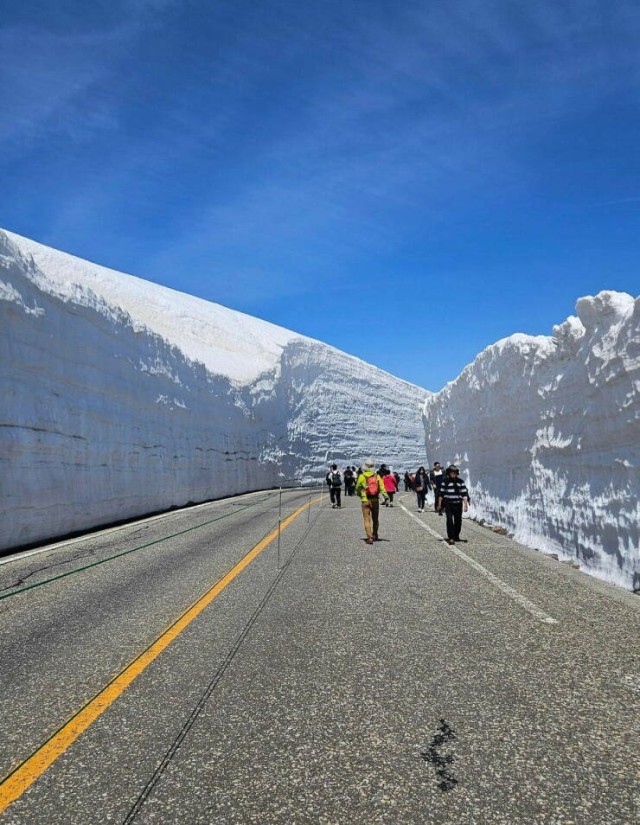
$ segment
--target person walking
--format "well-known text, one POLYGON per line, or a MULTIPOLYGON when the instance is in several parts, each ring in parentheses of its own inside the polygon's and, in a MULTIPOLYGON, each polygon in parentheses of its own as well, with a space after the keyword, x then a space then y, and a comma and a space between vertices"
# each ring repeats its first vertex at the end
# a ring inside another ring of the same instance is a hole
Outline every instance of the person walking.
POLYGON ((404 475, 404 488, 405 492, 409 491, 413 489, 413 476, 407 470, 404 475))
POLYGON ((427 490, 430 488, 430 484, 428 476, 424 466, 420 466, 414 476, 413 488, 416 493, 417 499, 418 512, 423 512, 424 510, 427 490))
MULTIPOLYGON (((438 504, 439 490, 440 486, 444 480, 445 476, 440 463, 440 462, 433 462, 433 467, 429 474, 430 484, 434 491, 434 510, 438 512, 438 504)), ((442 510, 438 513, 442 515, 442 510)))
POLYGON ((336 464, 333 464, 327 474, 326 479, 329 488, 330 500, 333 508, 341 508, 341 493, 342 479, 336 464))
POLYGON ((395 473, 389 472, 381 478, 389 498, 389 506, 393 508, 393 501, 394 495, 398 490, 398 482, 395 473))
POLYGON ((351 488, 355 486, 355 482, 353 472, 350 466, 347 466, 344 472, 343 476, 345 491, 345 496, 351 496, 353 493, 351 488))
POLYGON ((462 513, 468 511, 469 494, 464 480, 459 477, 459 468, 451 464, 447 469, 445 478, 439 488, 437 502, 439 512, 444 507, 446 514, 447 542, 451 545, 460 540, 462 521, 462 513))
POLYGON ((375 465, 371 459, 365 459, 363 472, 359 475, 356 485, 356 494, 360 496, 367 544, 372 544, 378 540, 379 516, 379 496, 383 495, 386 501, 388 496, 382 480, 374 469, 375 465))
MULTIPOLYGON (((384 485, 384 478, 389 472, 386 463, 382 463, 378 469, 377 473, 384 485)), ((389 502, 386 498, 383 503, 383 506, 388 506, 389 502)))

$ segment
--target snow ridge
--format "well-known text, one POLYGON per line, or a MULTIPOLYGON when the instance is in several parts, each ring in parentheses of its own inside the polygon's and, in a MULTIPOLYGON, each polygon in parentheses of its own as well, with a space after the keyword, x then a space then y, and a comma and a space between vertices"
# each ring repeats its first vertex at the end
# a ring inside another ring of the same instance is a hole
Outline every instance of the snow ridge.
POLYGON ((508 528, 516 539, 529 546, 579 561, 589 573, 630 589, 640 587, 640 298, 605 290, 594 297, 582 297, 576 304, 577 315, 554 327, 552 336, 513 335, 487 348, 454 380, 424 402, 423 418, 428 456, 458 463, 471 489, 473 515, 508 528))
POLYGON ((290 341, 300 337, 288 330, 219 305, 100 266, 9 232, 3 233, 33 265, 31 275, 33 282, 46 292, 87 307, 100 298, 105 306, 116 307, 127 314, 134 329, 148 329, 169 341, 179 342, 179 347, 187 358, 204 364, 209 370, 243 383, 255 379, 261 372, 275 368, 283 349, 290 341))

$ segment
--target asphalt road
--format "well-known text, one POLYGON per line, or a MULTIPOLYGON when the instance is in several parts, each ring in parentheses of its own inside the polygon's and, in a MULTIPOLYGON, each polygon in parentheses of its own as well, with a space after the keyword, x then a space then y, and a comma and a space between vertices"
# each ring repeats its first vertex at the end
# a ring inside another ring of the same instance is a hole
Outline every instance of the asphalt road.
POLYGON ((465 520, 462 543, 452 548, 441 540, 445 521, 432 512, 417 513, 412 495, 401 495, 394 508, 381 508, 380 543, 365 545, 358 499, 346 498, 338 511, 314 493, 298 490, 279 493, 259 493, 176 512, 79 539, 0 564, 0 776, 0 824, 91 823, 517 823, 551 825, 640 822, 640 599, 465 520), (272 532, 281 518, 284 528, 279 542, 272 532))

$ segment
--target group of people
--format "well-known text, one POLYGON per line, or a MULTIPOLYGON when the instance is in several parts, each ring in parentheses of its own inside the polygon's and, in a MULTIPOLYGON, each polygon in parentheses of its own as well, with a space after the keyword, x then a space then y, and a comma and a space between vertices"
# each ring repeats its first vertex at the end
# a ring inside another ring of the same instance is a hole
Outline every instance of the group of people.
MULTIPOLYGON (((363 473, 363 467, 347 466, 341 474, 336 464, 332 464, 327 473, 325 479, 328 486, 332 508, 341 509, 342 484, 344 484, 344 496, 352 496, 356 494, 357 481, 363 473)), ((390 470, 386 464, 381 464, 377 473, 382 479, 388 498, 384 500, 384 505, 393 507, 393 496, 399 490, 400 478, 399 474, 390 470)))
MULTIPOLYGON (((462 513, 468 511, 469 493, 456 465, 450 465, 444 472, 440 463, 436 461, 428 473, 423 465, 413 474, 408 472, 404 474, 405 491, 412 490, 416 493, 418 512, 424 512, 427 492, 434 490, 434 510, 440 515, 446 514, 447 542, 452 545, 461 540, 462 513)), ((380 497, 382 496, 384 506, 393 507, 393 496, 399 490, 400 476, 383 464, 376 472, 374 462, 368 458, 361 468, 347 467, 344 473, 345 495, 359 495, 361 500, 364 525, 367 544, 373 544, 378 538, 380 497)), ((332 508, 341 508, 342 477, 337 465, 332 464, 326 476, 326 481, 329 487, 332 508)))

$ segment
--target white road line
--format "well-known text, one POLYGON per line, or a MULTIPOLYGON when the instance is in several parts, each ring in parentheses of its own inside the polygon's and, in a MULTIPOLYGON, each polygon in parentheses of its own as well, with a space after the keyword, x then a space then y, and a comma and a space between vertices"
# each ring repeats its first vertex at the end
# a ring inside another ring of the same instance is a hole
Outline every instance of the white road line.
MULTIPOLYGON (((547 624, 558 624, 558 620, 551 617, 530 601, 489 571, 476 561, 454 546, 446 545, 447 549, 470 565, 499 589, 511 598, 524 609, 540 621, 547 624)), ((422 521, 407 509, 401 502, 400 507, 415 521, 424 529, 437 539, 445 543, 446 539, 422 521)))
MULTIPOLYGON (((36 555, 70 546, 80 542, 103 537, 127 529, 131 529, 176 515, 182 508, 143 518, 120 525, 93 532, 88 532, 76 537, 26 551, 19 552, 0 559, 0 565, 24 559, 36 555)), ((191 511, 216 503, 222 500, 192 506, 191 511)))
MULTIPOLYGON (((66 539, 52 544, 13 554, 0 558, 0 566, 6 564, 44 553, 70 546, 80 542, 102 537, 122 530, 135 528, 177 515, 185 513, 188 509, 192 513, 203 508, 209 507, 213 505, 227 504, 231 498, 223 498, 210 501, 189 507, 179 508, 151 516, 145 517, 113 527, 109 527, 93 532, 88 532, 71 539, 66 539)), ((243 497, 248 497, 271 491, 254 491, 243 496, 237 496, 231 497, 239 499, 243 497)))

